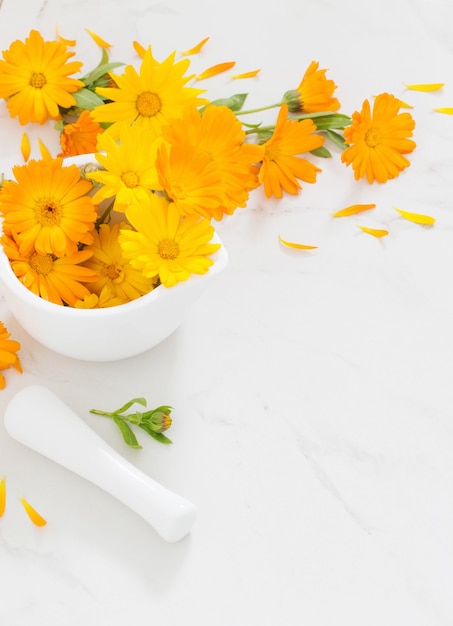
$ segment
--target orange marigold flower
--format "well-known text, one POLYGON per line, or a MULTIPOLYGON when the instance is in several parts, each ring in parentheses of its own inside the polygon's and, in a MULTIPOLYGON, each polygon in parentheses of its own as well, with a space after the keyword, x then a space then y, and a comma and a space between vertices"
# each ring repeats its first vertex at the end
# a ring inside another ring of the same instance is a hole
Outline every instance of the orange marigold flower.
POLYGON ((62 150, 59 156, 73 156, 83 154, 90 154, 96 152, 97 141, 98 135, 104 131, 98 122, 94 121, 89 110, 84 110, 75 122, 65 125, 60 135, 60 143, 62 150))
POLYGON ((56 304, 74 306, 79 300, 83 300, 90 292, 83 283, 93 282, 97 280, 97 274, 91 269, 81 266, 93 253, 89 250, 82 250, 62 258, 58 258, 51 254, 33 251, 26 255, 21 254, 17 242, 11 237, 4 235, 1 240, 5 253, 9 259, 14 273, 25 286, 38 296, 56 304))
POLYGON ((59 41, 44 41, 40 33, 33 29, 24 42, 17 40, 12 43, 8 50, 3 51, 3 60, 0 60, 0 97, 6 99, 9 112, 12 117, 17 117, 22 125, 32 122, 44 123, 48 118, 57 119, 61 118, 59 107, 68 108, 75 105, 76 101, 72 94, 85 86, 82 81, 70 78, 70 74, 80 71, 82 63, 74 61, 66 63, 75 53, 67 51, 66 43, 59 41))
POLYGON ((297 179, 312 183, 316 182, 316 176, 320 169, 312 163, 298 155, 305 153, 320 147, 324 140, 322 136, 315 133, 316 127, 311 119, 307 119, 300 121, 288 119, 288 107, 284 104, 280 109, 273 135, 264 145, 264 156, 259 174, 259 181, 264 184, 264 192, 267 197, 274 196, 281 199, 284 191, 294 195, 302 188, 297 179))
POLYGON ((352 165, 356 180, 366 177, 369 183, 376 181, 382 183, 399 175, 401 171, 411 164, 403 155, 412 152, 416 146, 415 142, 409 139, 416 124, 409 112, 398 113, 402 104, 400 100, 387 93, 382 93, 375 98, 374 105, 372 111, 368 100, 364 101, 361 111, 352 114, 352 124, 344 130, 345 140, 349 147, 345 149, 341 155, 341 159, 347 166, 352 165))
POLYGON ((288 105, 289 111, 301 113, 328 112, 337 111, 340 107, 340 102, 333 95, 336 88, 334 81, 326 78, 326 69, 319 69, 319 62, 312 61, 308 67, 299 85, 296 90, 291 90, 285 93, 283 99, 288 105))
MULTIPOLYGON (((19 358, 17 354, 21 347, 20 343, 11 339, 10 338, 10 334, 2 322, 0 322, 0 370, 4 370, 10 367, 14 367, 18 372, 22 373, 22 370, 19 358)), ((0 372, 0 389, 4 388, 6 384, 4 376, 0 372)))
MULTIPOLYGON (((237 207, 245 207, 249 196, 249 191, 259 185, 257 174, 259 169, 255 164, 262 160, 263 152, 262 146, 244 143, 246 135, 241 124, 233 113, 227 106, 206 106, 202 114, 195 106, 186 110, 182 119, 173 121, 163 129, 163 137, 172 147, 188 145, 187 150, 200 152, 206 155, 219 173, 222 188, 221 193, 218 197, 218 206, 205 211, 204 215, 220 220, 224 214, 232 214, 237 207)), ((191 211, 186 208, 186 213, 191 211)))

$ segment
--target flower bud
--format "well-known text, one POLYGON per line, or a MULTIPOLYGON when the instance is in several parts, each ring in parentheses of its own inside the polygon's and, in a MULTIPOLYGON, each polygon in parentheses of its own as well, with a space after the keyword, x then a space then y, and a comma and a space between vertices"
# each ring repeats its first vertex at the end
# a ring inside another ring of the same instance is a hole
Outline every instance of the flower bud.
POLYGON ((299 113, 303 111, 303 104, 300 92, 296 90, 290 90, 284 93, 283 102, 287 104, 289 112, 295 113, 299 113))

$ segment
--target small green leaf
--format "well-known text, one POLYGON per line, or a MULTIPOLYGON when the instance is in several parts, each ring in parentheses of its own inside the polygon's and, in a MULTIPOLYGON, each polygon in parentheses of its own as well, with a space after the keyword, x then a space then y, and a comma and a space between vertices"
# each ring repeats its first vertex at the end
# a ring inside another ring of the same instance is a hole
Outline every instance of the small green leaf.
POLYGON ((102 77, 107 74, 112 70, 124 65, 124 63, 118 62, 111 62, 109 63, 105 63, 97 67, 88 74, 82 79, 84 83, 88 86, 94 83, 102 77))
POLYGON ((318 130, 337 129, 342 129, 351 124, 351 118, 345 115, 333 113, 334 114, 328 114, 317 116, 318 115, 313 115, 312 119, 318 130))
POLYGON ((129 447, 137 449, 141 449, 142 447, 138 442, 136 437, 129 425, 118 417, 114 416, 113 419, 117 425, 120 431, 125 442, 129 447))
POLYGON ((226 106, 234 112, 240 111, 243 106, 248 94, 236 94, 228 98, 223 98, 215 100, 211 102, 212 105, 221 106, 226 106))
POLYGON ((146 407, 147 403, 146 399, 142 397, 137 397, 139 398, 134 398, 132 399, 120 408, 113 412, 116 414, 121 414, 128 410, 132 405, 136 403, 142 405, 140 406, 146 407))
POLYGON ((137 425, 149 435, 159 442, 165 444, 169 444, 173 443, 172 440, 171 440, 162 433, 157 433, 153 431, 151 427, 147 424, 146 423, 142 423, 137 425))
POLYGON ((73 94, 76 101, 77 106, 82 109, 87 109, 91 111, 96 107, 104 104, 104 100, 99 96, 87 88, 83 88, 73 94))
POLYGON ((309 152, 311 154, 318 157, 327 158, 331 158, 332 156, 329 150, 323 146, 320 146, 320 147, 309 152))
POLYGON ((329 129, 328 128, 325 132, 326 136, 334 143, 341 148, 344 149, 348 146, 347 145, 343 136, 336 132, 329 129))

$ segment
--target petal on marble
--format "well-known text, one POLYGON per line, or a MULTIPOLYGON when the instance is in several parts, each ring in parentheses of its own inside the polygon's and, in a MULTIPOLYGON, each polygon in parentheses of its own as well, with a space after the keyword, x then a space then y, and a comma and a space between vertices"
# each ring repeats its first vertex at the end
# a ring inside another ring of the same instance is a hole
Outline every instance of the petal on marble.
POLYGON ((428 83, 408 84, 404 83, 406 88, 412 90, 426 92, 431 92, 436 91, 442 88, 446 83, 428 83))
POLYGON ((235 61, 230 62, 226 62, 214 65, 208 68, 203 72, 196 77, 197 80, 201 80, 212 77, 219 74, 229 70, 235 65, 235 61))
POLYGON ((47 524, 47 522, 29 503, 25 498, 21 497, 21 501, 31 521, 37 526, 43 526, 47 524))
POLYGON ((362 212, 370 210, 376 207, 376 204, 355 204, 347 207, 332 214, 333 217, 342 217, 354 215, 362 212))
POLYGON ((6 484, 5 477, 3 476, 1 481, 0 482, 0 517, 4 514, 6 503, 6 484))
POLYGON ((358 225, 359 228, 365 233, 373 236, 377 238, 381 238, 388 235, 390 231, 383 229, 378 229, 366 227, 367 226, 358 225))
POLYGON ((206 37, 195 46, 185 51, 181 52, 182 55, 192 55, 196 54, 201 51, 201 50, 205 44, 206 44, 210 37, 206 37))
POLYGON ((410 212, 398 209, 395 206, 395 210, 405 219, 412 222, 423 225, 427 225, 429 226, 435 224, 435 218, 431 216, 427 215, 410 212))
POLYGON ((279 234, 279 240, 281 244, 287 247, 295 249, 306 250, 310 250, 315 249, 318 247, 316 246, 310 245, 293 242, 288 241, 284 239, 279 234))
POLYGON ((444 114, 453 115, 453 107, 442 107, 438 108, 434 108, 435 113, 436 112, 439 112, 444 114))

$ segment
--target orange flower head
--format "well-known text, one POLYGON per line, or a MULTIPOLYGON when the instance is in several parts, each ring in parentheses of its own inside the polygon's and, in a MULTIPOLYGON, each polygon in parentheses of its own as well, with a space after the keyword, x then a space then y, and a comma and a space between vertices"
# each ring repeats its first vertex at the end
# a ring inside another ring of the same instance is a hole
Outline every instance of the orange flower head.
POLYGON ((312 61, 308 67, 299 85, 296 90, 291 90, 285 93, 283 99, 287 103, 290 112, 304 113, 327 112, 337 111, 340 107, 340 102, 333 96, 336 86, 333 80, 327 79, 326 74, 327 69, 319 69, 319 62, 312 61))
POLYGON ((104 131, 99 123, 94 121, 89 110, 84 110, 75 122, 65 125, 60 135, 60 143, 62 150, 59 156, 65 157, 86 154, 90 154, 96 151, 98 135, 104 131))
MULTIPOLYGON (((19 358, 17 354, 21 347, 20 343, 11 339, 10 338, 10 334, 2 322, 0 322, 0 370, 4 370, 10 367, 14 367, 18 372, 22 373, 22 370, 19 358)), ((6 384, 4 376, 0 372, 0 389, 4 388, 6 384)))
POLYGON ((24 42, 17 40, 12 43, 8 50, 3 51, 3 60, 0 60, 0 97, 7 99, 7 106, 11 117, 18 117, 20 124, 24 125, 30 122, 36 122, 43 124, 48 118, 57 119, 61 117, 60 108, 70 108, 76 104, 73 93, 84 87, 84 83, 69 76, 81 70, 82 62, 67 62, 75 53, 67 51, 67 45, 62 41, 44 41, 40 33, 33 29, 24 42))
POLYGON ((409 161, 404 155, 413 151, 416 146, 415 142, 409 138, 416 124, 409 112, 399 113, 402 102, 391 94, 383 93, 376 97, 372 111, 368 100, 364 101, 361 112, 355 112, 352 116, 352 124, 344 130, 344 137, 348 146, 341 155, 341 159, 347 166, 352 165, 356 181, 365 177, 369 183, 378 182, 382 183, 399 175, 401 171, 410 165, 409 161))
POLYGON ((264 145, 264 156, 259 173, 259 180, 264 186, 264 192, 267 197, 274 196, 278 198, 282 197, 283 191, 295 195, 301 190, 300 180, 311 183, 316 182, 316 176, 320 169, 300 155, 320 147, 324 140, 322 136, 316 133, 316 126, 310 118, 300 121, 288 119, 288 108, 285 103, 280 109, 273 135, 264 145))

